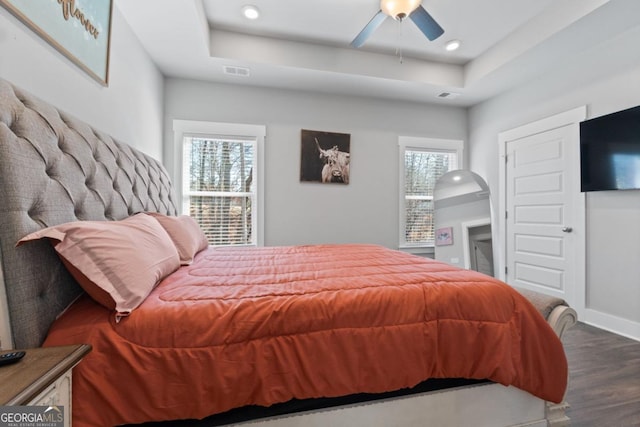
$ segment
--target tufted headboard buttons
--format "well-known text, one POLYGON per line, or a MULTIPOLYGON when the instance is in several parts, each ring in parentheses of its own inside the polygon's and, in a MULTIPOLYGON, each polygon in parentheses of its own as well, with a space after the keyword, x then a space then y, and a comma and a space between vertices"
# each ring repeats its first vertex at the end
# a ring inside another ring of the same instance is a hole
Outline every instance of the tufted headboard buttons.
POLYGON ((27 348, 41 345, 52 322, 82 291, 68 273, 49 244, 45 242, 37 242, 15 247, 16 242, 27 234, 45 227, 77 220, 120 220, 140 211, 153 211, 171 215, 177 214, 171 182, 165 169, 157 160, 92 128, 88 125, 5 81, 0 78, 0 259, 14 346, 18 348, 27 348))

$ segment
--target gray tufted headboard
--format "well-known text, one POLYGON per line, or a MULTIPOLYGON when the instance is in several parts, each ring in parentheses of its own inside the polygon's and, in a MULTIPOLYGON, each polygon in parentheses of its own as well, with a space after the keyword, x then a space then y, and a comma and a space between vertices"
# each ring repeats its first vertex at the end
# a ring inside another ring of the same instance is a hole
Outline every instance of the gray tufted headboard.
POLYGON ((119 220, 139 211, 152 211, 173 215, 177 213, 170 180, 164 167, 156 160, 95 130, 88 125, 63 112, 5 81, 0 78, 0 258, 13 341, 15 348, 27 348, 41 345, 52 322, 82 291, 62 265, 51 246, 46 242, 35 242, 15 247, 16 242, 26 234, 48 226, 79 220, 119 220))

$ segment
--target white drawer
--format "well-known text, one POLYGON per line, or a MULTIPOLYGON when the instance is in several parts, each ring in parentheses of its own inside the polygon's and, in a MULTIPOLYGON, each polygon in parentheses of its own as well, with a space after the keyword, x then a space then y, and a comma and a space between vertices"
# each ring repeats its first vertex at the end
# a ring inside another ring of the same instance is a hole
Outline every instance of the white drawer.
POLYGON ((69 427, 71 424, 71 390, 72 372, 70 370, 60 377, 29 403, 29 405, 40 406, 59 406, 64 407, 64 411, 65 427, 69 427))

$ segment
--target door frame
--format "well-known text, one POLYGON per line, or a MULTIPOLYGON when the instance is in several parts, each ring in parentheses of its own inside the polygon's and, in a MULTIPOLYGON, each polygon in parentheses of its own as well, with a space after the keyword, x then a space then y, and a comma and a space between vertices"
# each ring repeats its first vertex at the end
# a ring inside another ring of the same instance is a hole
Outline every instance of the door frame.
MULTIPOLYGON (((498 137, 499 149, 499 186, 497 223, 498 221, 498 245, 494 245, 494 250, 497 257, 497 277, 504 281, 505 279, 507 234, 506 229, 506 203, 507 199, 506 186, 506 151, 508 142, 539 133, 567 126, 574 128, 576 144, 568 148, 567 154, 575 159, 576 167, 571 178, 574 182, 580 182, 579 123, 587 118, 587 109, 585 105, 576 108, 499 133, 498 137)), ((582 316, 586 307, 586 226, 585 213, 586 209, 584 192, 575 191, 571 199, 574 208, 573 218, 566 221, 573 227, 572 236, 575 242, 575 259, 573 264, 575 281, 573 289, 567 289, 568 303, 582 316)))
POLYGON ((464 269, 471 269, 471 262, 470 239, 470 229, 483 226, 491 225, 491 217, 487 217, 463 222, 461 223, 462 233, 462 239, 464 263, 464 269))

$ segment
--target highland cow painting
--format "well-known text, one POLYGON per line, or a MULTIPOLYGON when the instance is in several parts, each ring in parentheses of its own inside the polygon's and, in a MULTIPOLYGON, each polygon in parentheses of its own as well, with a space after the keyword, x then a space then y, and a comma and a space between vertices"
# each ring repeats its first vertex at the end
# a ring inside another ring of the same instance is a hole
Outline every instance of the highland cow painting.
POLYGON ((301 181, 305 181, 325 183, 336 183, 349 184, 350 162, 350 134, 337 133, 308 130, 302 129, 301 134, 301 181))

